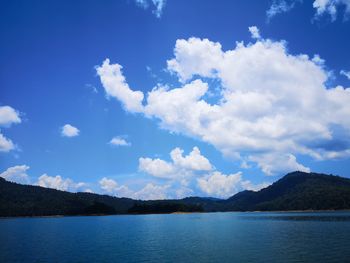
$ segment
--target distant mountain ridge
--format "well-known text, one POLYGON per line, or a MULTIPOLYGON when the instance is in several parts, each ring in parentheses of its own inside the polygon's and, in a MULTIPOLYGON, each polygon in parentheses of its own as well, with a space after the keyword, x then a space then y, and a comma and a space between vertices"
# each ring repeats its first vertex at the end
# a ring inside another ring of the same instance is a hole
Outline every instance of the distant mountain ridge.
POLYGON ((350 209, 350 179, 337 176, 315 173, 293 172, 288 174, 268 187, 256 192, 250 191, 243 191, 225 200, 213 198, 192 197, 176 200, 165 200, 145 201, 88 193, 73 193, 35 186, 12 183, 0 177, 0 216, 6 217, 11 216, 40 216, 63 215, 128 214, 162 213, 183 212, 207 212, 230 211, 280 211, 303 210, 341 210, 350 209))

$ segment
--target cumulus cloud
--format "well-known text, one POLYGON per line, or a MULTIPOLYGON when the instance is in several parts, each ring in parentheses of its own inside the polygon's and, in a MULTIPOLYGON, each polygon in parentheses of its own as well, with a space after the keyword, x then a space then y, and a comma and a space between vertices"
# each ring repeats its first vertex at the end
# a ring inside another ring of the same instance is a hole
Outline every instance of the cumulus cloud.
POLYGON ((301 164, 298 163, 295 156, 291 154, 283 154, 279 155, 271 154, 266 154, 259 156, 254 156, 250 157, 251 161, 257 162, 262 171, 267 175, 273 175, 277 173, 287 173, 291 171, 297 171, 310 172, 310 168, 306 167, 301 164))
POLYGON ((340 7, 344 7, 345 9, 344 13, 345 12, 344 16, 346 17, 350 12, 350 0, 316 0, 313 2, 313 6, 316 10, 316 17, 319 17, 325 14, 331 15, 330 16, 332 21, 335 21, 337 17, 337 13, 340 7))
POLYGON ((0 106, 0 126, 3 126, 8 127, 12 124, 16 124, 21 123, 21 119, 18 112, 16 110, 9 106, 0 106))
POLYGON ((26 165, 18 165, 9 168, 0 174, 0 178, 1 177, 9 181, 10 181, 23 184, 28 184, 30 181, 27 171, 30 167, 26 165))
POLYGON ((132 144, 128 142, 124 139, 118 136, 114 136, 116 137, 113 137, 109 143, 112 145, 117 146, 129 146, 132 144))
POLYGON ((174 149, 170 152, 171 160, 173 161, 169 162, 165 161, 158 158, 155 159, 139 157, 139 170, 147 173, 155 177, 179 180, 192 176, 196 171, 209 171, 213 169, 213 168, 208 159, 202 155, 198 147, 194 147, 190 153, 186 156, 183 156, 183 150, 179 148, 174 149))
POLYGON ((47 188, 51 188, 63 191, 76 191, 81 188, 85 186, 86 186, 86 184, 82 182, 76 183, 71 179, 67 178, 63 178, 59 175, 55 176, 50 176, 46 174, 44 174, 39 177, 37 182, 36 185, 47 188))
POLYGON ((0 152, 8 152, 16 148, 15 147, 15 146, 11 140, 7 138, 1 133, 0 134, 0 152))
POLYGON ((255 39, 257 39, 261 38, 259 30, 256 26, 250 26, 252 27, 248 27, 249 32, 251 33, 251 37, 255 39))
POLYGON ((102 190, 107 193, 110 194, 112 194, 119 197, 127 197, 132 198, 134 193, 134 192, 124 185, 119 185, 115 180, 104 177, 99 182, 99 184, 102 190))
POLYGON ((350 71, 341 70, 340 73, 340 74, 345 76, 346 78, 350 80, 350 71))
POLYGON ((152 8, 152 13, 158 18, 162 17, 161 16, 166 3, 166 0, 135 0, 136 4, 141 7, 145 9, 152 8))
MULTIPOLYGON (((16 124, 21 123, 21 119, 18 112, 16 110, 9 106, 0 106, 0 126, 8 128, 9 127, 13 124, 16 124)), ((16 147, 12 141, 12 140, 5 137, 0 130, 0 152, 8 152, 15 149, 16 147)))
POLYGON ((212 170, 212 166, 210 162, 207 158, 202 155, 198 147, 193 147, 192 151, 187 156, 183 156, 184 151, 181 149, 177 147, 177 148, 173 149, 170 154, 173 162, 175 166, 191 170, 198 171, 207 171, 212 170))
POLYGON ((114 189, 116 189, 118 185, 116 181, 112 179, 109 179, 105 177, 103 178, 99 181, 99 183, 101 188, 107 192, 110 193, 114 191, 114 189))
POLYGON ((244 180, 241 172, 226 175, 218 171, 215 171, 208 174, 197 179, 197 183, 200 190, 204 193, 209 196, 221 198, 227 198, 232 196, 241 190, 245 190, 258 191, 269 186, 271 183, 264 182, 257 184, 252 183, 250 180, 244 180))
MULTIPOLYGON (((88 185, 82 182, 76 183, 72 180, 68 178, 65 179, 58 175, 56 176, 50 176, 46 174, 42 174, 34 184, 35 185, 43 187, 66 191, 76 191, 83 188, 88 185)), ((29 175, 28 176, 27 171, 30 167, 26 165, 18 165, 9 168, 0 174, 0 176, 9 181, 24 184, 30 184, 31 182, 29 175)))
POLYGON ((140 159, 139 157, 139 170, 147 173, 153 176, 163 178, 170 178, 174 177, 174 174, 175 170, 172 164, 158 158, 154 159, 141 157, 140 159))
POLYGON ((238 192, 238 187, 241 180, 241 176, 242 176, 240 172, 238 173, 227 175, 221 173, 217 171, 215 171, 206 178, 205 177, 197 179, 199 188, 205 193, 211 196, 226 198, 229 197, 238 192))
POLYGON ((156 185, 151 183, 147 183, 144 187, 137 191, 133 191, 127 186, 123 185, 119 185, 115 180, 104 177, 99 182, 101 189, 106 193, 114 195, 118 197, 126 197, 136 199, 148 200, 152 200, 167 199, 167 190, 169 187, 169 185, 156 185))
MULTIPOLYGON (((215 69, 222 59, 222 48, 220 43, 216 42, 212 42, 207 39, 201 39, 193 37, 187 40, 183 39, 177 39, 174 51, 175 58, 168 60, 167 63, 168 70, 177 74, 181 82, 185 82, 189 79, 196 74, 205 77, 215 77, 215 69)), ((207 91, 205 89, 204 93, 207 91)))
POLYGON ((142 107, 142 101, 144 97, 143 93, 140 91, 132 91, 129 86, 126 82, 125 78, 122 72, 122 66, 118 64, 110 64, 109 59, 106 59, 100 67, 97 67, 97 73, 100 77, 102 83, 107 95, 115 98, 121 101, 124 105, 125 109, 131 112, 137 112, 141 111, 142 107))
POLYGON ((79 129, 69 124, 65 124, 62 128, 61 135, 65 137, 73 137, 78 136, 80 132, 79 129))
POLYGON ((136 192, 132 195, 134 199, 151 200, 159 200, 166 199, 167 197, 167 190, 169 187, 169 185, 155 185, 151 183, 147 183, 145 187, 140 190, 136 192))
POLYGON ((192 151, 186 156, 183 155, 183 150, 179 148, 173 149, 170 154, 171 158, 171 162, 168 162, 161 159, 141 158, 139 160, 139 169, 147 173, 152 176, 167 179, 170 181, 167 188, 177 198, 182 198, 194 194, 193 187, 198 188, 201 192, 207 196, 213 196, 223 198, 231 196, 243 189, 253 190, 257 190, 267 186, 266 182, 256 185, 255 185, 248 180, 243 180, 241 172, 227 175, 220 172, 215 169, 206 157, 201 154, 198 147, 194 147, 192 151), (175 188, 173 187, 177 182, 178 184, 175 188))
MULTIPOLYGON (((260 38, 254 43, 237 43, 236 47, 226 51, 222 50, 221 44, 207 39, 192 38, 175 41, 174 58, 167 61, 169 71, 178 76, 181 86, 173 88, 159 85, 147 94, 145 106, 136 98, 133 104, 139 105, 137 112, 142 113, 147 117, 158 119, 162 128, 196 138, 211 144, 229 158, 255 163, 267 174, 276 174, 296 169, 308 171, 308 168, 298 162, 297 155, 306 155, 319 160, 343 157, 348 157, 350 151, 348 143, 350 126, 350 89, 341 86, 326 88, 325 84, 329 75, 319 57, 310 57, 304 54, 290 54, 286 47, 286 42, 260 38), (203 79, 210 78, 220 81, 219 89, 214 89, 203 79), (209 103, 205 98, 209 91, 219 98, 216 102, 209 103), (278 163, 281 158, 287 162, 278 163)), ((115 86, 119 78, 114 76, 109 79, 109 86, 115 86)), ((100 72, 101 81, 107 91, 105 76, 100 72)), ((111 71, 116 64, 108 64, 106 71, 111 71)), ((143 93, 138 90, 139 97, 143 99, 143 93)), ((124 99, 117 98, 124 104, 124 99)))

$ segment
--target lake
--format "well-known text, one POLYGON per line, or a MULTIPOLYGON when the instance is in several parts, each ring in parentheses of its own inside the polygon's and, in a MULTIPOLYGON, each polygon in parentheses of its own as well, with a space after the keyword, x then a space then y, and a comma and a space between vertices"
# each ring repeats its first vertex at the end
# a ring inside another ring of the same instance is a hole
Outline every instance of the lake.
POLYGON ((257 213, 233 213, 205 213, 183 214, 99 216, 83 217, 32 218, 20 218, 0 219, 0 262, 147 262, 270 262, 350 262, 350 212, 257 213))

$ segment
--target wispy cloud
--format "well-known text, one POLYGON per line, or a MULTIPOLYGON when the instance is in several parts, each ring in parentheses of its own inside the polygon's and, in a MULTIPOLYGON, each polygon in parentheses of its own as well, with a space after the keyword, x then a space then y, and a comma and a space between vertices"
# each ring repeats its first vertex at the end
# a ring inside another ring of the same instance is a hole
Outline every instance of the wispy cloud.
POLYGON ((255 39, 257 39, 261 38, 259 30, 256 26, 252 26, 248 28, 249 32, 251 33, 251 37, 255 39))
POLYGON ((141 7, 145 9, 152 9, 152 13, 158 18, 159 18, 162 16, 163 8, 165 7, 166 1, 167 0, 135 0, 136 4, 141 7))
POLYGON ((341 70, 340 73, 340 74, 345 76, 346 77, 350 80, 350 71, 341 70))
POLYGON ((272 4, 266 12, 267 20, 269 21, 275 16, 280 14, 285 13, 289 11, 294 8, 296 3, 299 3, 303 1, 301 0, 273 0, 272 4))
MULTIPOLYGON (((315 10, 315 14, 314 18, 319 19, 325 15, 329 15, 333 23, 337 18, 338 12, 341 7, 344 7, 344 20, 347 20, 350 13, 350 0, 314 0, 312 5, 315 10)), ((298 3, 302 3, 304 0, 273 0, 271 5, 266 12, 267 21, 269 22, 274 16, 284 13, 288 12, 294 8, 298 3)), ((310 2, 306 0, 305 4, 309 4, 310 2)))
POLYGON ((316 0, 313 2, 313 6, 316 10, 316 18, 318 18, 325 14, 327 14, 331 17, 331 21, 335 21, 337 17, 338 11, 340 7, 344 7, 344 19, 348 19, 347 18, 350 13, 350 0, 316 0))

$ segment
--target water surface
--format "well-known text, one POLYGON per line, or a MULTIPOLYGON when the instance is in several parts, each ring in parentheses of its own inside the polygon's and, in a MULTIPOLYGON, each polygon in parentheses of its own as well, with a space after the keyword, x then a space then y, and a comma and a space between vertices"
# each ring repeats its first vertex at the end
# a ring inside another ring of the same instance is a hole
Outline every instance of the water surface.
POLYGON ((186 214, 150 215, 131 215, 109 216, 41 218, 22 218, 0 219, 0 262, 153 262, 289 262, 350 262, 350 212, 327 212, 317 213, 208 213, 186 214))

